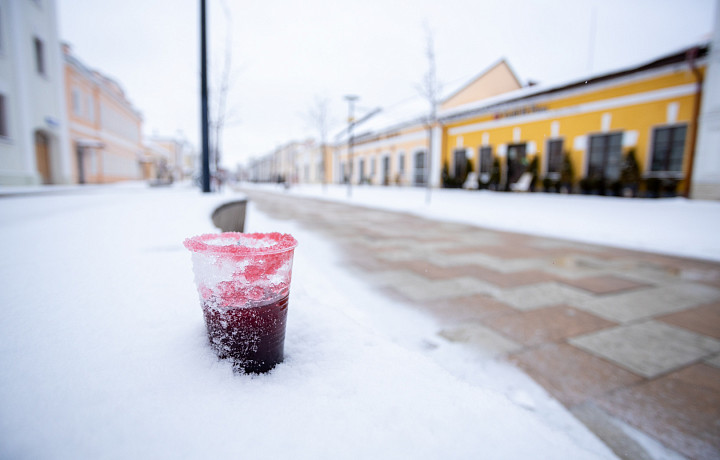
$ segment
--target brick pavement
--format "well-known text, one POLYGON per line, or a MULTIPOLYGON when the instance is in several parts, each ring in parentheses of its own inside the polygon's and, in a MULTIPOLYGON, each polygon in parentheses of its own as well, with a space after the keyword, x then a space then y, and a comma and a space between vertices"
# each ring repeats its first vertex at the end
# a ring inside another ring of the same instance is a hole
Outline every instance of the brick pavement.
POLYGON ((668 448, 690 459, 720 458, 720 264, 484 229, 468 225, 434 221, 410 215, 249 189, 244 191, 259 209, 275 218, 295 220, 340 244, 350 267, 379 289, 437 317, 440 336, 516 364, 555 397, 611 447, 620 458, 652 458, 613 421, 620 420, 659 441, 668 448))

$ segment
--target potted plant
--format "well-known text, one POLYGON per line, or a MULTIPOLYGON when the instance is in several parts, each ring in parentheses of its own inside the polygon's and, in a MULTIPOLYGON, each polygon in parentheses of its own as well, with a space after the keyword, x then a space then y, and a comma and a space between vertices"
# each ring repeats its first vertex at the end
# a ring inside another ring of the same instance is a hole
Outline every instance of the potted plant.
POLYGON ((674 178, 667 178, 662 181, 661 186, 661 193, 663 197, 673 197, 677 196, 677 192, 678 180, 674 178))
POLYGON ((561 166, 559 188, 561 193, 571 193, 573 188, 574 168, 570 156, 570 152, 565 151, 563 155, 562 165, 561 166))
POLYGON ((489 188, 492 190, 498 190, 500 186, 501 175, 501 171, 499 159, 495 158, 493 161, 489 182, 489 188))
POLYGON ((597 174, 592 174, 580 180, 580 184, 581 190, 583 194, 604 195, 605 193, 605 180, 601 175, 597 174))
POLYGON ((560 186, 560 181, 553 179, 549 174, 542 179, 543 188, 546 193, 555 193, 559 192, 560 186))
POLYGON ((660 196, 661 185, 662 181, 656 177, 650 177, 645 180, 645 192, 647 197, 652 198, 659 198, 660 196))
POLYGON ((620 185, 621 190, 619 194, 626 197, 635 197, 638 193, 638 189, 641 177, 640 174, 640 169, 636 157, 635 149, 630 149, 625 157, 621 168, 620 185))
POLYGON ((532 158, 526 171, 532 174, 532 179, 530 184, 529 191, 534 192, 538 181, 538 156, 537 154, 532 158))

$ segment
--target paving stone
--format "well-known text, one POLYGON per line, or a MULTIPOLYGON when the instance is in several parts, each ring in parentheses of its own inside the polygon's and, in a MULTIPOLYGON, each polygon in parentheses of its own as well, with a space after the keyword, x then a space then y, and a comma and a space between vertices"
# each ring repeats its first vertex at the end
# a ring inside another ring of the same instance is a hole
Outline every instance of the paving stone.
POLYGON ((495 357, 508 354, 515 351, 520 350, 522 346, 488 328, 477 322, 468 321, 460 325, 444 329, 439 332, 440 336, 452 342, 469 345, 486 356, 491 357, 495 357))
POLYGON ((554 342, 578 335, 595 331, 616 325, 616 323, 611 322, 574 308, 566 306, 554 306, 530 311, 491 317, 482 322, 488 326, 502 333, 515 341, 527 346, 533 346, 549 342, 554 342))
POLYGON ((720 339, 720 302, 709 304, 656 318, 657 320, 687 329, 697 333, 720 339))
POLYGON ((377 285, 392 287, 409 299, 415 301, 430 301, 434 300, 461 297, 483 293, 491 293, 497 289, 488 284, 474 278, 467 277, 442 280, 430 280, 406 270, 393 270, 373 273, 370 277, 377 285))
POLYGON ((563 283, 589 291, 596 294, 604 294, 613 293, 635 289, 649 286, 644 283, 640 283, 616 276, 610 275, 605 275, 601 276, 595 276, 563 281, 563 283))
POLYGON ((651 378, 702 359, 720 351, 720 341, 659 322, 649 321, 643 323, 621 326, 569 339, 570 343, 584 350, 612 361, 640 375, 651 378))
POLYGON ((384 250, 376 254, 377 257, 382 260, 386 260, 391 262, 398 261, 424 260, 435 257, 435 252, 430 249, 413 248, 413 249, 384 250))
POLYGON ((411 271, 423 277, 433 280, 446 279, 467 276, 474 276, 476 271, 482 270, 480 267, 474 266, 442 267, 425 260, 412 260, 408 261, 404 261, 392 262, 396 267, 411 271))
POLYGON ((418 304, 435 315, 443 323, 450 323, 454 324, 466 320, 481 320, 492 316, 510 314, 517 311, 513 308, 486 295, 478 294, 477 295, 467 296, 450 299, 439 299, 431 301, 425 301, 418 304))
POLYGON ((547 251, 526 246, 518 245, 506 244, 504 245, 488 246, 479 249, 479 252, 498 258, 503 259, 533 258, 538 257, 543 257, 547 256, 547 251))
POLYGON ((501 301, 521 310, 529 310, 553 305, 562 304, 574 305, 591 299, 591 295, 584 291, 556 282, 545 282, 509 289, 505 289, 499 292, 496 297, 501 301))
POLYGON ((720 380, 720 369, 702 364, 697 364, 681 370, 642 384, 618 390, 600 398, 598 402, 605 410, 653 436, 671 448, 693 459, 720 459, 720 380))
POLYGON ((511 273, 529 270, 545 268, 549 263, 547 259, 538 259, 534 258, 526 259, 503 259, 476 252, 471 253, 455 254, 449 254, 442 257, 436 257, 430 261, 438 265, 446 267, 453 266, 478 265, 502 273, 511 273))
POLYGON ((447 279, 455 277, 464 277, 469 276, 491 284, 500 288, 508 288, 548 281, 556 281, 560 280, 558 277, 539 270, 534 270, 522 271, 514 273, 503 273, 492 270, 476 265, 448 266, 439 266, 433 263, 422 260, 412 260, 410 261, 403 261, 385 262, 392 264, 396 268, 400 268, 410 270, 424 277, 431 279, 447 279))
POLYGON ((569 407, 602 395, 617 389, 643 381, 641 377, 599 358, 567 344, 549 344, 536 348, 530 349, 511 355, 510 360, 519 366, 556 398, 569 407))
POLYGON ((678 311, 720 299, 720 289, 697 283, 682 282, 674 284, 588 299, 582 302, 573 305, 597 315, 613 321, 622 322, 628 322, 657 316, 678 311))

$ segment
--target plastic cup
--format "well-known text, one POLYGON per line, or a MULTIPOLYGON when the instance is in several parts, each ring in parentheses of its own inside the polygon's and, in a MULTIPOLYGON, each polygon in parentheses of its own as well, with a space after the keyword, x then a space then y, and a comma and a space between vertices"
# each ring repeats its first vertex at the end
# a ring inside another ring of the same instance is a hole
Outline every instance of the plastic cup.
POLYGON ((221 359, 233 359, 234 369, 248 373, 265 373, 283 361, 288 299, 291 280, 293 256, 297 242, 290 234, 270 233, 228 233, 197 235, 184 241, 185 247, 191 251, 194 275, 206 324, 210 345, 221 359))

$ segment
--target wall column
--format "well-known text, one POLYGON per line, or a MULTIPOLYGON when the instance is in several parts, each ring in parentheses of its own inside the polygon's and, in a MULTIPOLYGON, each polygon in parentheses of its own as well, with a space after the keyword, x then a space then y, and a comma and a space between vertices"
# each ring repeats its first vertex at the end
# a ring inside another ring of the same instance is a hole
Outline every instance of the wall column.
POLYGON ((692 177, 691 197, 697 199, 707 199, 720 200, 720 0, 716 0, 715 11, 715 22, 707 69, 704 81, 700 115, 698 119, 698 129, 692 177))

